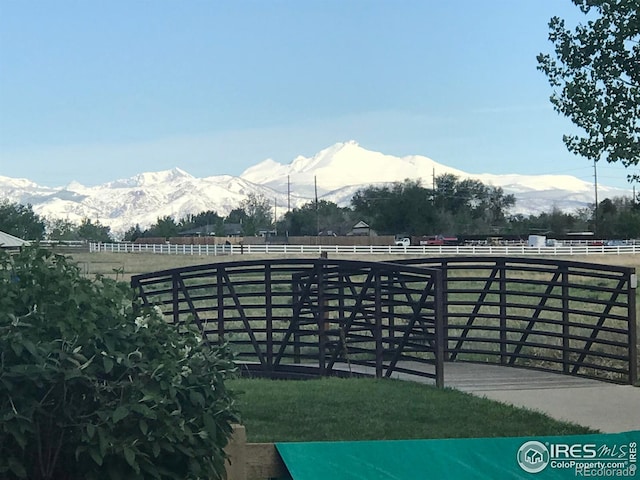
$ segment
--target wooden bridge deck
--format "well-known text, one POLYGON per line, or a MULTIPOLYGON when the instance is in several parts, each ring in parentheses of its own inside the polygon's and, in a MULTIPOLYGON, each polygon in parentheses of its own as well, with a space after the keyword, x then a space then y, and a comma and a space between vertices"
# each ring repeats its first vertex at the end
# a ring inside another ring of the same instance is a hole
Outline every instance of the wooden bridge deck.
MULTIPOLYGON (((444 362, 444 381, 445 387, 452 388, 471 393, 478 391, 565 388, 593 387, 609 384, 606 382, 580 377, 523 368, 508 367, 492 364, 483 364, 464 362, 444 362)), ((334 369, 361 374, 375 375, 375 370, 371 367, 365 367, 358 365, 349 365, 345 363, 335 364, 334 369)), ((415 381, 422 383, 435 384, 433 379, 412 374, 397 372, 393 372, 391 378, 415 381)), ((399 366, 416 370, 424 369, 424 365, 416 362, 400 362, 399 366)))

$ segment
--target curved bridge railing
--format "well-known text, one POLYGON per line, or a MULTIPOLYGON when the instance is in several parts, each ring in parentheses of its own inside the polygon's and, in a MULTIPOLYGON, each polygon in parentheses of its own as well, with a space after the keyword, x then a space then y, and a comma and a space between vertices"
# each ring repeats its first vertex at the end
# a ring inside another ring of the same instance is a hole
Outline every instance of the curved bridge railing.
POLYGON ((439 385, 443 385, 444 338, 441 270, 426 267, 355 261, 318 259, 306 260, 293 259, 220 263, 165 271, 132 277, 132 284, 145 304, 160 306, 175 324, 194 322, 208 341, 228 341, 246 367, 270 376, 298 373, 306 369, 321 375, 335 374, 358 365, 374 369, 376 376, 390 376, 395 372, 413 373, 432 378, 439 385))
POLYGON ((446 360, 488 361, 510 366, 520 366, 623 383, 635 384, 638 380, 638 368, 636 322, 636 277, 634 268, 549 259, 490 257, 446 257, 399 261, 403 264, 441 269, 445 278, 445 323, 447 343, 446 360))
POLYGON ((228 341, 244 366, 269 377, 305 371, 318 375, 338 374, 361 366, 381 377, 400 372, 430 377, 442 387, 445 361, 491 362, 632 384, 638 381, 636 330, 636 281, 634 269, 577 262, 540 259, 493 257, 445 257, 402 260, 392 263, 325 259, 284 259, 218 263, 133 276, 132 283, 143 303, 157 305, 177 324, 195 323, 209 342, 228 341))

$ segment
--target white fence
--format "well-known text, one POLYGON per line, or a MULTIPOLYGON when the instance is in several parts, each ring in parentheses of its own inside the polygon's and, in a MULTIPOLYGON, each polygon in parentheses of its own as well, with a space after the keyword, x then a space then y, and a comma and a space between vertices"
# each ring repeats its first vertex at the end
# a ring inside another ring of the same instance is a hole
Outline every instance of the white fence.
POLYGON ((324 252, 333 254, 412 255, 438 256, 443 255, 468 255, 472 256, 483 255, 513 256, 520 255, 545 255, 550 256, 563 255, 612 255, 635 254, 640 253, 640 245, 624 245, 616 246, 584 245, 541 247, 531 247, 523 245, 489 246, 401 246, 391 245, 387 246, 307 245, 272 244, 252 245, 195 245, 157 244, 153 245, 126 243, 90 243, 90 252, 137 253, 145 253, 179 255, 211 255, 274 254, 305 254, 316 255, 324 252))

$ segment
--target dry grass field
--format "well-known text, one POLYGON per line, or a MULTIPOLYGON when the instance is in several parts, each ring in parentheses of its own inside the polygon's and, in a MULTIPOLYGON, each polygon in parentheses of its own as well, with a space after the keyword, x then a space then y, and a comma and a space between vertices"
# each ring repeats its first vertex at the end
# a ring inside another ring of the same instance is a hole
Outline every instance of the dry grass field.
MULTIPOLYGON (((143 253, 111 253, 105 252, 97 253, 81 252, 70 255, 86 275, 102 275, 129 281, 132 275, 188 266, 214 263, 253 260, 264 258, 293 258, 297 255, 271 255, 267 257, 260 255, 220 255, 216 256, 151 254, 143 253)), ((297 258, 312 258, 308 255, 298 255, 297 258)), ((371 260, 371 256, 360 256, 361 259, 371 260)))
MULTIPOLYGON (((175 255, 136 253, 99 253, 79 252, 70 255, 78 264, 86 275, 99 274, 128 281, 132 275, 149 272, 194 265, 265 258, 314 258, 308 255, 271 255, 267 257, 260 255, 221 255, 217 256, 175 255)), ((619 266, 635 267, 637 271, 640 270, 640 255, 587 255, 581 256, 563 257, 568 260, 619 266)), ((401 258, 415 258, 415 256, 391 255, 339 255, 343 259, 372 261, 392 261, 401 258)), ((557 259, 562 257, 552 257, 557 259)))

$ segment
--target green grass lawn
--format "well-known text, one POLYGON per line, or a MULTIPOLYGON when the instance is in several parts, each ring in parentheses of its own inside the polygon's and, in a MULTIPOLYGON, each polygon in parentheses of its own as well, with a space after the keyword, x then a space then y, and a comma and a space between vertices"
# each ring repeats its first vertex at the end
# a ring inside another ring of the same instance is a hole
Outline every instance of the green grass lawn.
POLYGON ((562 435, 592 433, 592 429, 554 420, 540 413, 503 404, 450 389, 438 389, 434 387, 406 381, 368 378, 325 378, 316 380, 294 381, 255 379, 234 379, 226 383, 235 393, 249 442, 303 441, 333 441, 485 437, 562 435))

